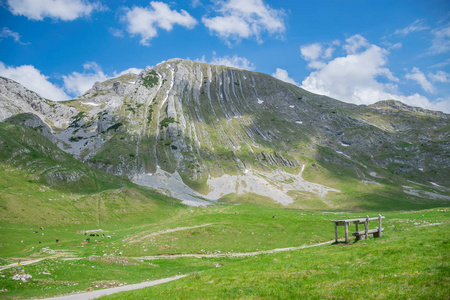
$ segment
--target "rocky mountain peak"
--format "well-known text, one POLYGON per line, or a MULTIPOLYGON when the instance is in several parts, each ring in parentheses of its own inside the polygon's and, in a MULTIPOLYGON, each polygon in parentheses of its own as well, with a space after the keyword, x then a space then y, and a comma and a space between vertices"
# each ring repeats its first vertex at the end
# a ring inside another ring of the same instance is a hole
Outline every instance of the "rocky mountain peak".
POLYGON ((380 184, 393 181, 397 178, 419 178, 441 184, 448 184, 450 166, 448 128, 448 115, 408 106, 398 101, 382 101, 370 106, 358 106, 308 92, 298 87, 260 73, 180 59, 171 59, 136 75, 128 74, 97 83, 83 95, 72 100, 59 103, 49 101, 27 92, 5 80, 0 85, 0 104, 6 107, 20 104, 15 111, 9 110, 6 116, 27 112, 33 112, 52 127, 57 146, 80 160, 102 171, 128 178, 139 184, 150 186, 189 202, 213 201, 230 194, 242 195, 253 193, 287 205, 294 203, 306 194, 325 202, 329 192, 338 193, 341 189, 325 176, 346 176, 362 184, 380 184), (304 179, 304 172, 314 174, 315 182, 304 179))

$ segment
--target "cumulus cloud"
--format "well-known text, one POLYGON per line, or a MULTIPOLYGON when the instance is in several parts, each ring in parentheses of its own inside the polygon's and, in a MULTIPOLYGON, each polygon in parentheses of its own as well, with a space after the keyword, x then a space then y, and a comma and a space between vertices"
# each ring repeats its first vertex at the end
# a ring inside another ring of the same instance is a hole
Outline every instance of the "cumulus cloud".
MULTIPOLYGON (((11 30, 7 27, 3 27, 1 32, 0 33, 0 38, 7 38, 10 37, 14 39, 14 41, 23 45, 26 45, 30 43, 25 43, 20 40, 21 36, 19 35, 20 34, 11 30)), ((1 42, 1 39, 0 40, 1 42)))
MULTIPOLYGON (((399 100, 409 105, 424 107, 425 108, 450 112, 450 99, 437 99, 432 102, 427 98, 417 93, 407 96, 400 93, 398 89, 398 85, 399 79, 393 75, 386 66, 388 62, 387 55, 390 53, 385 49, 381 48, 376 45, 371 44, 361 36, 356 36, 348 38, 342 48, 348 52, 347 56, 337 57, 325 64, 319 69, 313 72, 303 80, 301 87, 312 92, 329 96, 346 102, 358 104, 371 104, 381 100, 392 99, 399 100)), ((413 69, 409 74, 410 78, 419 82, 419 75, 420 70, 413 69)), ((424 89, 431 89, 423 80, 422 82, 424 89)))
POLYGON ((198 23, 187 11, 183 10, 179 12, 170 9, 168 5, 162 2, 152 1, 149 7, 141 7, 135 6, 127 11, 124 19, 127 25, 127 31, 133 36, 137 35, 141 36, 140 44, 147 46, 150 46, 149 41, 158 35, 158 29, 163 29, 167 31, 171 31, 174 25, 179 25, 191 29, 198 23))
POLYGON ((449 51, 450 51, 450 23, 443 26, 432 30, 432 35, 433 33, 434 37, 432 41, 432 44, 428 50, 429 54, 438 54, 445 53, 449 51))
POLYGON ((285 31, 285 26, 284 22, 285 14, 283 10, 276 10, 267 5, 261 0, 220 0, 216 2, 216 11, 219 15, 212 17, 203 17, 202 20, 204 24, 211 32, 228 41, 231 39, 236 40, 247 38, 255 37, 258 43, 262 43, 262 34, 267 33, 270 35, 282 35, 285 31))
POLYGON ((317 59, 321 56, 322 52, 322 47, 319 43, 315 43, 313 44, 302 46, 300 48, 301 53, 304 59, 308 61, 312 61, 317 59))
POLYGON ((47 76, 41 74, 41 71, 30 65, 24 65, 16 67, 11 66, 7 66, 2 62, 0 62, 0 75, 4 77, 9 78, 16 81, 24 86, 28 89, 33 91, 37 93, 43 97, 52 100, 66 100, 70 98, 64 91, 63 89, 53 84, 49 81, 47 76))
POLYGON ((416 32, 425 30, 429 29, 429 27, 425 25, 423 20, 417 20, 413 22, 413 23, 406 27, 402 29, 398 29, 393 33, 396 35, 401 35, 405 36, 413 32, 416 32))
POLYGON ((272 76, 276 78, 285 82, 293 84, 298 86, 299 85, 294 79, 290 78, 288 73, 287 71, 283 69, 277 68, 275 73, 272 73, 272 76))
POLYGON ((106 8, 98 2, 92 3, 86 0, 7 0, 7 4, 8 8, 12 14, 24 16, 31 20, 42 20, 47 17, 54 19, 59 19, 65 21, 71 21, 84 16, 89 16, 94 11, 105 10, 106 8))
POLYGON ((354 54, 358 52, 361 48, 367 48, 369 45, 369 43, 365 38, 358 34, 346 39, 346 44, 344 44, 343 49, 347 51, 348 54, 354 54))
POLYGON ((434 93, 435 91, 433 86, 427 79, 425 75, 419 69, 419 68, 414 67, 411 72, 407 73, 405 76, 405 78, 415 81, 421 86, 423 90, 430 93, 434 93))
POLYGON ((373 103, 374 99, 379 100, 379 91, 384 91, 389 87, 380 83, 375 79, 379 76, 385 76, 394 79, 393 75, 383 66, 387 63, 386 55, 387 51, 374 45, 372 45, 364 51, 360 53, 350 54, 344 57, 338 57, 331 61, 319 70, 311 73, 302 83, 302 87, 313 92, 326 95, 354 103, 373 103))
POLYGON ((304 59, 309 62, 308 65, 309 68, 320 69, 326 66, 326 64, 324 61, 331 59, 333 55, 336 46, 340 45, 340 41, 337 40, 332 42, 327 45, 323 45, 319 43, 315 43, 301 46, 300 49, 301 54, 304 59))
MULTIPOLYGON (((254 64, 244 57, 240 57, 236 55, 232 56, 224 56, 220 57, 215 55, 215 52, 214 55, 211 61, 210 60, 210 64, 218 65, 222 65, 235 68, 249 70, 254 70, 255 66, 254 68, 254 64)), ((203 57, 201 61, 205 62, 205 58, 203 57)))
POLYGON ((104 73, 101 68, 97 63, 93 62, 88 62, 83 65, 84 73, 74 72, 63 76, 64 86, 67 92, 77 96, 83 94, 87 91, 93 86, 96 81, 100 82, 119 76, 130 73, 138 74, 143 70, 138 68, 130 68, 121 72, 116 71, 110 76, 104 73))
POLYGON ((108 78, 103 72, 100 66, 93 62, 83 64, 84 71, 83 73, 73 72, 71 74, 63 76, 64 86, 68 92, 76 95, 80 95, 84 93, 92 87, 95 82, 100 81, 104 81, 108 79, 108 78))

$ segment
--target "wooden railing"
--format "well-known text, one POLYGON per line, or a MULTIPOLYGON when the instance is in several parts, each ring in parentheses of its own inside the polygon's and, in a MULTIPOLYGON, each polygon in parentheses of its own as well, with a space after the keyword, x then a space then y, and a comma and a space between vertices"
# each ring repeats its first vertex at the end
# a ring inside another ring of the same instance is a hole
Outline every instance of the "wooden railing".
POLYGON ((355 236, 357 240, 368 239, 368 235, 372 233, 374 237, 381 237, 383 232, 384 228, 382 228, 382 219, 385 219, 385 217, 380 215, 378 217, 374 217, 370 218, 369 217, 357 219, 337 220, 333 220, 335 227, 335 241, 338 242, 338 237, 337 226, 345 226, 345 243, 348 243, 349 232, 348 229, 350 223, 355 224, 356 229, 352 236, 355 236), (375 221, 378 220, 378 228, 374 229, 369 229, 369 221, 375 221), (359 227, 360 223, 364 225, 364 230, 359 231, 359 227))

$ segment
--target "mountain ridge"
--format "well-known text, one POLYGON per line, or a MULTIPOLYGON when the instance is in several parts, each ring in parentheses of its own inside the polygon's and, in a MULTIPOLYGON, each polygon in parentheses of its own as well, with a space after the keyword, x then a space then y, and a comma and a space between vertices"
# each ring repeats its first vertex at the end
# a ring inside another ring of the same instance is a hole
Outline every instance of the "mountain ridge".
MULTIPOLYGON (((313 94, 265 74, 179 59, 172 59, 136 75, 128 74, 96 84, 83 95, 72 100, 55 103, 26 92, 12 93, 14 97, 24 97, 29 106, 24 109, 33 110, 51 126, 59 147, 97 169, 134 180, 153 187, 163 189, 164 184, 154 178, 175 175, 176 181, 192 189, 182 193, 181 198, 197 193, 198 200, 216 200, 228 194, 243 194, 256 192, 274 199, 291 199, 291 203, 305 197, 333 205, 325 196, 304 189, 302 173, 306 166, 305 175, 328 171, 330 165, 340 165, 360 182, 373 182, 384 185, 394 181, 403 182, 407 179, 416 179, 431 186, 430 181, 444 185, 448 184, 449 149, 448 134, 449 123, 447 114, 411 107, 395 101, 383 101, 365 107, 342 102, 328 97, 313 94), (268 186, 277 193, 260 192, 264 186, 268 186), (235 182, 225 188, 226 182, 235 182), (224 179, 213 184, 218 177, 224 179), (142 181, 146 176, 153 180, 142 181), (297 182, 293 187, 288 182, 297 182)), ((336 191, 341 190, 342 182, 328 187, 336 191)), ((328 184, 328 180, 316 177, 316 182, 328 184)), ((6 87, 0 88, 1 100, 6 98, 2 92, 6 87)), ((336 167, 330 172, 339 177, 336 167)), ((166 188, 167 193, 177 192, 166 188)))

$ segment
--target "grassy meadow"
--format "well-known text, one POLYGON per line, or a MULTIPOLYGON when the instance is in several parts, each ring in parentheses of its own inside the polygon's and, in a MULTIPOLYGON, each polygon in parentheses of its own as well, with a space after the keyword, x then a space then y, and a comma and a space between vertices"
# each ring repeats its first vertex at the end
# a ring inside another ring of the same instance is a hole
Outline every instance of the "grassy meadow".
MULTIPOLYGON (((382 238, 355 242, 351 238, 351 244, 334 243, 334 228, 332 220, 376 215, 380 212, 365 211, 351 212, 298 210, 249 204, 234 205, 220 204, 215 206, 195 208, 176 206, 163 218, 145 220, 140 217, 129 223, 104 222, 99 229, 96 223, 67 226, 47 226, 43 231, 36 227, 16 224, 1 224, 1 264, 15 263, 19 257, 23 260, 44 257, 48 259, 23 267, 24 272, 33 276, 29 282, 11 281, 11 277, 18 272, 16 267, 0 271, 0 287, 2 299, 19 299, 46 297, 80 291, 87 291, 185 274, 190 276, 163 285, 109 296, 104 298, 123 299, 166 299, 245 298, 249 299, 270 298, 330 298, 345 299, 350 298, 419 299, 424 298, 445 299, 450 286, 449 250, 449 210, 445 208, 409 211, 387 211, 381 213, 387 217, 383 224, 385 231, 382 238), (233 254, 317 244, 323 242, 328 242, 320 246, 283 252, 233 257, 233 254), (103 229, 87 244, 83 230, 103 229), (178 254, 197 254, 199 257, 179 257, 178 254), (201 257, 213 254, 217 257, 201 257), (103 233, 113 238, 102 237, 103 233)), ((339 227, 339 234, 343 238, 343 227, 339 227)), ((370 228, 378 226, 375 221, 370 228)))

